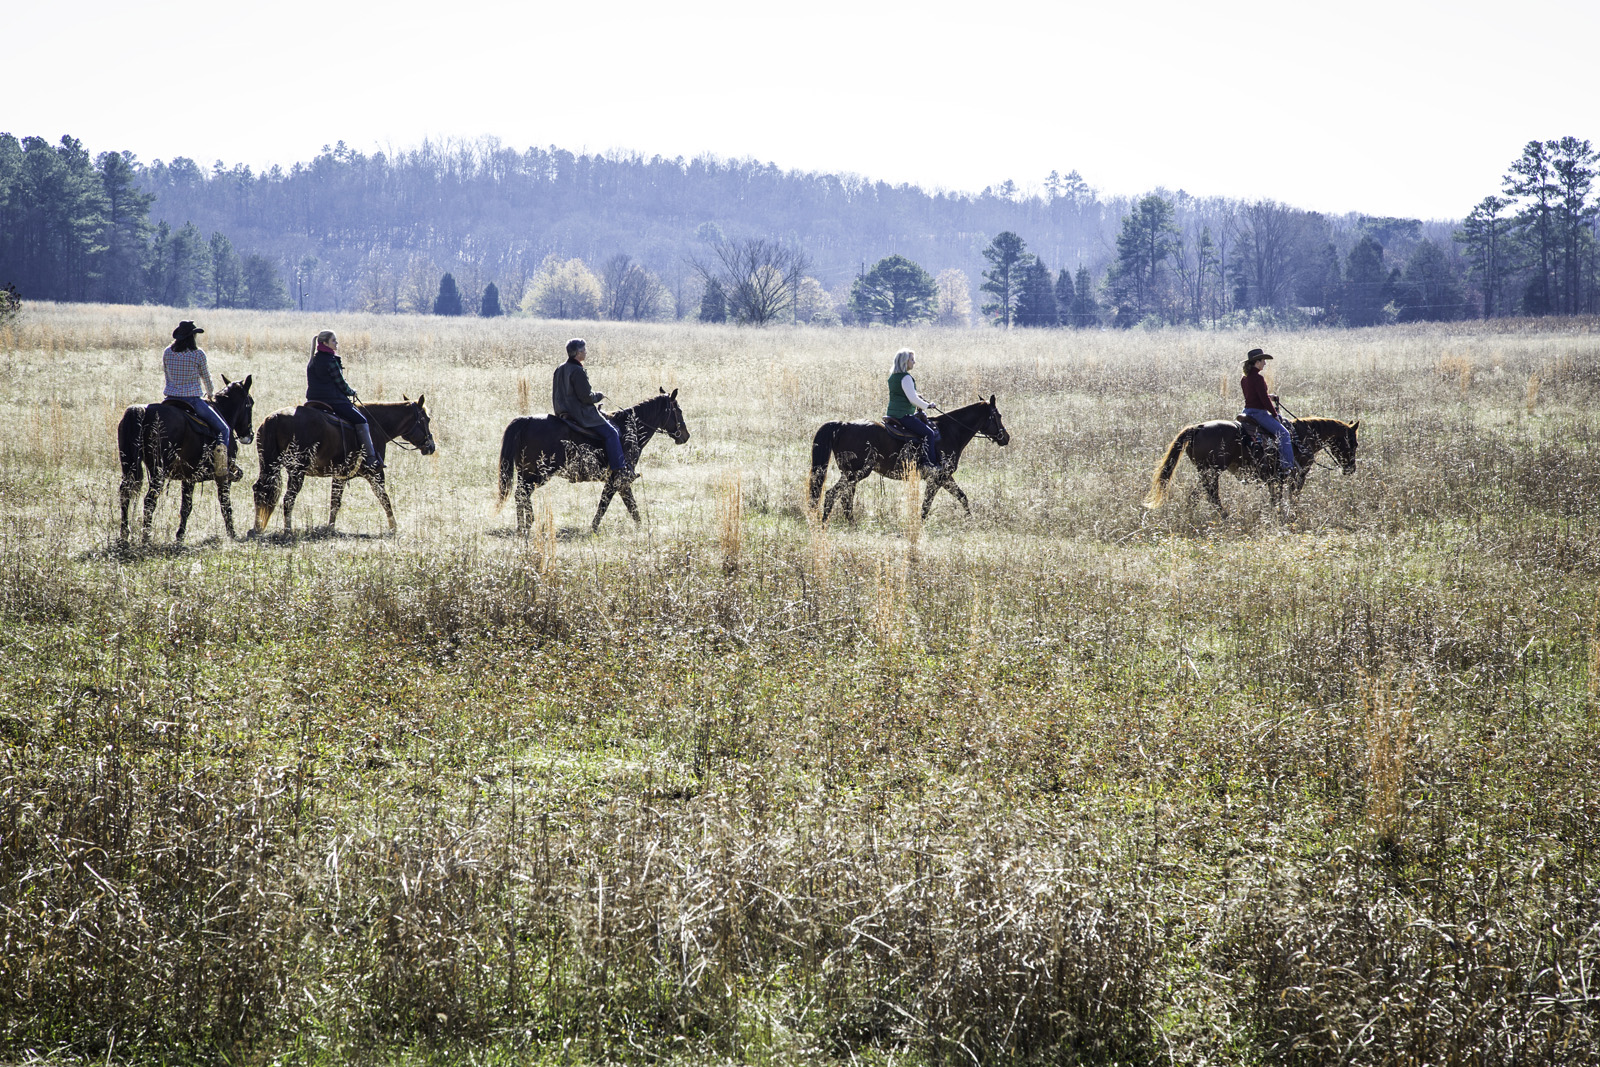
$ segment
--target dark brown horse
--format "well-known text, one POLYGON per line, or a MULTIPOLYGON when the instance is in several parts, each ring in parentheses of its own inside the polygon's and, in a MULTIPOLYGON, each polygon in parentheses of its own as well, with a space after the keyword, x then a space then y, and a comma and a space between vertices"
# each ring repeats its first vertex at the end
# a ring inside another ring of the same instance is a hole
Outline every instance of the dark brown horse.
MULTIPOLYGON (((840 493, 846 519, 854 523, 853 500, 856 485, 875 472, 889 478, 902 479, 910 463, 921 464, 922 443, 891 434, 880 421, 826 422, 814 436, 809 487, 810 504, 815 507, 821 494, 831 456, 842 474, 826 494, 821 519, 826 521, 840 493)), ((941 466, 937 471, 923 466, 922 473, 926 487, 921 513, 925 519, 940 488, 948 490, 971 515, 969 500, 953 479, 964 448, 977 436, 986 437, 1002 447, 1010 442, 993 395, 988 399, 939 415, 931 420, 940 435, 941 466)))
POLYGON ((1151 488, 1145 499, 1146 507, 1158 507, 1164 502, 1170 478, 1181 456, 1186 454, 1196 468, 1201 483, 1211 503, 1226 517, 1219 495, 1219 476, 1225 469, 1242 480, 1252 477, 1267 484, 1274 509, 1281 508, 1283 490, 1286 486, 1291 495, 1298 493, 1317 454, 1326 446, 1346 476, 1355 471, 1358 421, 1349 423, 1330 418, 1301 418, 1289 423, 1298 470, 1286 477, 1279 473, 1275 450, 1252 453, 1239 423, 1234 420, 1214 420, 1188 426, 1174 438, 1153 475, 1151 488))
MULTIPOLYGON (((149 487, 144 500, 143 541, 148 542, 157 501, 166 481, 175 478, 182 482, 180 517, 175 541, 182 543, 192 508, 195 483, 202 480, 215 480, 225 529, 230 539, 235 538, 229 483, 241 476, 226 460, 219 465, 210 428, 170 400, 147 405, 128 406, 118 426, 118 444, 122 475, 119 491, 121 510, 121 538, 126 543, 129 535, 129 505, 148 471, 149 487)), ((215 395, 214 408, 233 432, 233 448, 252 441, 253 400, 249 394, 253 376, 232 383, 223 375, 224 389, 215 395)))
POLYGON ((391 534, 398 528, 385 486, 384 462, 389 442, 430 455, 436 450, 422 394, 416 401, 364 403, 357 406, 367 418, 380 467, 376 469, 366 463, 357 429, 325 408, 304 404, 272 413, 261 424, 258 445, 261 472, 254 486, 256 513, 253 535, 263 532, 277 503, 281 473, 288 473, 282 504, 285 533, 292 532, 292 507, 306 477, 333 478, 328 526, 332 530, 341 506, 345 483, 355 477, 367 479, 385 512, 391 534))
MULTIPOLYGON (((503 435, 499 472, 499 504, 503 503, 515 483, 518 534, 528 534, 533 518, 531 494, 557 474, 572 482, 605 482, 590 532, 597 530, 614 494, 619 494, 636 524, 641 519, 633 497, 630 477, 609 471, 600 439, 581 435, 562 419, 551 416, 522 416, 509 423, 503 435)), ((634 468, 644 448, 658 430, 667 434, 679 446, 691 438, 674 390, 669 394, 662 388, 659 395, 608 416, 619 430, 629 467, 634 468)))

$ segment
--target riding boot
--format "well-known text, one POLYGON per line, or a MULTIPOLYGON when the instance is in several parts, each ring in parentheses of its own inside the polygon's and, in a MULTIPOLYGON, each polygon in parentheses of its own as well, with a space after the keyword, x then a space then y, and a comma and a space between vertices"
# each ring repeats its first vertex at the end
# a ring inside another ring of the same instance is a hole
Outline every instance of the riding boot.
MULTIPOLYGON (((239 479, 231 473, 235 469, 231 467, 227 450, 224 444, 219 441, 214 444, 211 452, 213 476, 224 475, 228 477, 231 482, 239 479)), ((243 477, 241 470, 239 477, 243 477)))
POLYGON ((374 471, 382 471, 383 465, 379 459, 372 440, 370 427, 364 424, 358 426, 365 457, 364 466, 368 467, 374 471))

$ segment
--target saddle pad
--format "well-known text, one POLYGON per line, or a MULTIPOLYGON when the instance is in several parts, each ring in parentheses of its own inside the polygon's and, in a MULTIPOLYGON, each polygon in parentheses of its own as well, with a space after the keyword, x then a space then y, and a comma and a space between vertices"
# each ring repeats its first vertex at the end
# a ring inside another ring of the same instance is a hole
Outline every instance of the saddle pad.
POLYGON ((603 443, 604 439, 598 430, 582 425, 564 414, 556 414, 552 416, 562 422, 567 428, 580 437, 603 443))

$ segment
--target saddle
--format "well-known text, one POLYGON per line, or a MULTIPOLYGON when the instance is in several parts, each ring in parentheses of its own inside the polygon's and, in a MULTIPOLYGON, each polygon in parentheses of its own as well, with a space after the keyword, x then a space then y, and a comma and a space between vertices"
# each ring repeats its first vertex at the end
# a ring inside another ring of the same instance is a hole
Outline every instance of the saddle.
POLYGON ((893 439, 906 443, 921 442, 923 438, 905 430, 900 424, 897 417, 886 416, 877 421, 879 425, 885 429, 893 439))
MULTIPOLYGON (((579 423, 570 415, 563 413, 556 413, 552 416, 559 420, 580 439, 587 440, 603 444, 605 439, 597 429, 579 423)), ((612 421, 608 416, 606 421, 612 421)), ((606 417, 603 412, 601 417, 606 417)))
POLYGON ((183 413, 187 418, 192 428, 198 433, 209 437, 215 432, 207 421, 197 414, 193 406, 185 398, 177 397, 165 397, 160 403, 170 406, 183 413))
POLYGON ((302 407, 314 409, 329 416, 344 427, 354 428, 354 424, 344 417, 331 406, 324 402, 313 400, 303 401, 302 407))
POLYGON ((1278 441, 1273 433, 1246 413, 1241 412, 1236 417, 1247 450, 1258 467, 1265 471, 1276 471, 1278 467, 1278 441))

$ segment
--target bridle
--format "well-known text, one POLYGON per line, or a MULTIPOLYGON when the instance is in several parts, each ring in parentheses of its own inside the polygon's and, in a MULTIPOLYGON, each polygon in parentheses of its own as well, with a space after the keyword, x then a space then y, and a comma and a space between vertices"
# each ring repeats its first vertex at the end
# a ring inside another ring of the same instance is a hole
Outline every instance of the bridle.
POLYGON ((964 422, 956 417, 953 413, 947 412, 942 413, 944 417, 949 419, 954 425, 972 432, 975 437, 983 437, 997 443, 997 439, 988 431, 987 427, 997 413, 993 404, 987 404, 991 416, 987 417, 981 426, 976 426, 964 422))
POLYGON ((379 425, 379 429, 389 437, 389 442, 402 449, 421 452, 421 446, 412 445, 409 441, 405 440, 403 435, 415 427, 422 417, 422 410, 420 404, 411 401, 408 405, 411 417, 406 423, 393 431, 379 425))

